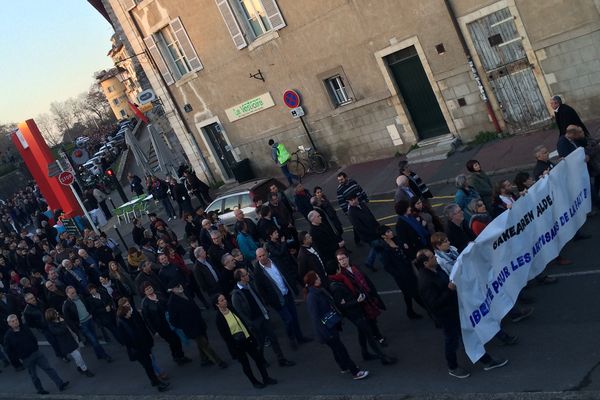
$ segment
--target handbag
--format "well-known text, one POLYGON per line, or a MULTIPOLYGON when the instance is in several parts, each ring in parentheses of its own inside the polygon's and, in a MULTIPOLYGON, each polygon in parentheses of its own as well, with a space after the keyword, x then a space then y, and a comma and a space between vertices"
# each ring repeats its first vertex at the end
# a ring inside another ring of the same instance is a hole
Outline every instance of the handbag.
POLYGON ((233 312, 232 314, 237 324, 241 331, 234 334, 232 336, 234 343, 238 345, 243 345, 246 341, 247 339, 239 320, 236 315, 233 312))
POLYGON ((328 329, 332 330, 342 321, 342 317, 341 316, 338 312, 334 310, 330 310, 329 312, 324 315, 321 319, 321 323, 328 329))

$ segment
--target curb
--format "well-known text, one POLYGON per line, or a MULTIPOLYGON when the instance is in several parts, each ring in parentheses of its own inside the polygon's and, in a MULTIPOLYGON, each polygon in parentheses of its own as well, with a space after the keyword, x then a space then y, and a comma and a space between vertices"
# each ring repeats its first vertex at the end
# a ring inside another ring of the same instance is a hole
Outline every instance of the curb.
POLYGON ((151 395, 83 395, 53 394, 41 396, 34 394, 0 394, 0 400, 17 399, 25 400, 29 399, 80 400, 107 400, 111 399, 126 400, 232 400, 277 400, 284 397, 290 400, 417 400, 478 400, 482 399, 497 400, 552 400, 556 399, 569 400, 579 400, 595 398, 600 398, 600 391, 575 392, 569 391, 560 391, 558 392, 518 392, 496 393, 429 393, 415 394, 355 395, 340 394, 336 395, 264 395, 260 396, 220 395, 167 395, 163 394, 151 395))

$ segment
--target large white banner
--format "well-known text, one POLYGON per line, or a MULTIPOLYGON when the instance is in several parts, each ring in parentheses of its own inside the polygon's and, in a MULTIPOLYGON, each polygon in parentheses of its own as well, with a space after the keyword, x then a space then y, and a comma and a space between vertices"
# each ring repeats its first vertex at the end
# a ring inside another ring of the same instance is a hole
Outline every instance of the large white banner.
POLYGON ((514 203, 512 208, 499 216, 460 254, 450 277, 457 286, 462 334, 466 352, 472 361, 476 362, 485 352, 484 346, 499 330, 502 319, 514 305, 520 292, 527 282, 542 272, 548 263, 558 256, 561 249, 585 222, 587 213, 591 211, 590 181, 585 162, 583 149, 579 148, 554 167, 548 176, 536 182, 527 194, 514 203))

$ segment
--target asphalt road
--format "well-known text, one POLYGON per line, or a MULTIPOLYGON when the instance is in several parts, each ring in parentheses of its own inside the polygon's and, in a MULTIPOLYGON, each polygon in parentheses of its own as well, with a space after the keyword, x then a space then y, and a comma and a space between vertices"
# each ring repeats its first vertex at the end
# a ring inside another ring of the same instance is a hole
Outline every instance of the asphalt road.
MULTIPOLYGON (((600 325, 600 298, 597 294, 600 286, 600 269, 592 251, 600 237, 600 216, 588 220, 583 230, 593 235, 592 239, 568 243, 563 254, 575 262, 569 266, 549 266, 547 272, 559 278, 557 284, 528 288, 528 294, 535 299, 533 316, 516 324, 507 321, 504 328, 521 339, 516 346, 504 347, 492 342, 488 346, 489 353, 510 359, 508 367, 484 373, 480 365, 471 366, 463 353, 459 359, 473 371, 469 379, 459 380, 448 375, 443 355, 443 337, 430 320, 411 321, 406 318, 403 301, 394 283, 383 270, 368 273, 382 294, 389 309, 380 317, 380 328, 389 341, 388 352, 398 357, 397 365, 384 367, 376 361, 361 361, 355 328, 346 322, 342 336, 352 358, 371 373, 368 379, 356 382, 340 373, 328 348, 315 342, 304 345, 297 351, 292 351, 284 338, 279 317, 273 312, 273 317, 287 356, 298 364, 289 368, 278 368, 273 352, 268 348, 265 355, 271 364, 270 373, 280 384, 261 390, 254 389, 243 375, 239 364, 231 359, 214 326, 214 311, 204 311, 204 318, 208 321, 210 341, 219 354, 231 363, 227 370, 210 367, 201 367, 195 347, 189 345, 184 349, 194 362, 183 367, 176 366, 170 358, 167 346, 161 339, 156 339, 155 352, 160 365, 171 375, 172 388, 168 393, 169 397, 191 398, 195 395, 224 396, 258 396, 304 398, 323 395, 338 398, 586 398, 597 397, 600 389, 600 350, 597 341, 600 325)), ((85 378, 77 373, 73 364, 65 364, 54 357, 45 345, 43 349, 62 377, 71 381, 69 395, 104 395, 109 398, 159 394, 149 384, 141 366, 129 361, 124 350, 112 343, 105 347, 116 360, 112 365, 96 360, 90 348, 83 349, 84 356, 96 378, 85 378)), ((0 386, 5 398, 13 398, 34 391, 27 373, 4 369, 0 377, 0 386)), ((379 196, 371 202, 372 210, 382 223, 393 224, 395 219, 390 196, 379 196)), ((436 198, 432 202, 438 210, 451 201, 452 186, 435 187, 436 198)), ((364 246, 353 249, 353 261, 361 265, 368 249, 364 246)), ((307 335, 314 336, 308 327, 305 307, 300 303, 298 310, 307 335)), ((40 373, 46 388, 56 394, 56 389, 45 375, 40 373)), ((350 231, 344 235, 347 243, 353 247, 352 235, 350 231)), ((299 230, 305 223, 299 220, 299 230)))

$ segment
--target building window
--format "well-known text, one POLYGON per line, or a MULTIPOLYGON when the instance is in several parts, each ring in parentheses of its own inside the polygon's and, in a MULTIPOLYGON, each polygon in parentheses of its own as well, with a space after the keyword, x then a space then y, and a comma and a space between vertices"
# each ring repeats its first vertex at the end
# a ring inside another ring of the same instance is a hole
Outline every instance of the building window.
POLYGON ((113 91, 113 86, 108 86, 107 89, 108 93, 114 92, 113 91))
POLYGON ((268 32, 276 31, 286 26, 286 25, 276 0, 215 0, 230 35, 236 47, 240 49, 247 47, 248 43, 253 41, 268 32))
POLYGON ((353 100, 349 95, 345 85, 344 80, 342 76, 339 74, 326 79, 325 82, 328 91, 333 102, 336 107, 349 103, 353 100))
POLYGON ((121 117, 126 117, 127 115, 128 114, 124 111, 126 110, 121 109, 120 112, 121 117))
POLYGON ((189 73, 201 70, 203 66, 185 29, 180 18, 175 18, 169 25, 149 36, 143 39, 148 49, 167 85, 171 85, 185 75, 189 73))
POLYGON ((177 80, 190 71, 190 66, 179 43, 176 39, 170 26, 167 26, 155 34, 157 40, 156 40, 164 60, 165 60, 169 69, 175 78, 177 80))
POLYGON ((113 103, 114 105, 118 105, 120 103, 119 98, 115 98, 114 100, 113 98, 113 103))
POLYGON ((246 23, 251 30, 254 37, 257 37, 272 29, 271 25, 267 17, 261 0, 236 0, 238 1, 244 18, 246 23))

